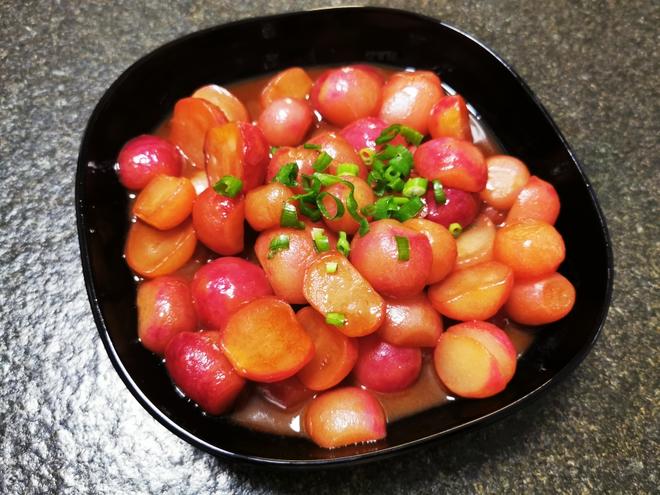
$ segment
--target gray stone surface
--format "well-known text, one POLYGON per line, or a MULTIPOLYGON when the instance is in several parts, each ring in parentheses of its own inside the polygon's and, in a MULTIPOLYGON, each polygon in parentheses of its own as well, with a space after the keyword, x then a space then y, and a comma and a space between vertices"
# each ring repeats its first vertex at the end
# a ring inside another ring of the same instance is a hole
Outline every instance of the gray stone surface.
POLYGON ((489 44, 515 66, 549 110, 582 161, 606 212, 613 240, 617 274, 613 304, 602 336, 581 367, 544 399, 496 425, 393 460, 340 471, 309 473, 283 473, 234 467, 192 448, 159 425, 138 405, 115 374, 99 340, 84 291, 75 228, 73 188, 77 150, 86 120, 103 91, 134 60, 168 40, 198 29, 242 17, 342 2, 337 1, 235 2, 224 1, 140 2, 0 1, 0 493, 370 493, 402 493, 603 492, 658 493, 659 336, 658 283, 660 252, 657 187, 660 183, 658 134, 660 121, 659 4, 653 1, 536 2, 414 1, 370 2, 424 12, 453 23, 489 44))

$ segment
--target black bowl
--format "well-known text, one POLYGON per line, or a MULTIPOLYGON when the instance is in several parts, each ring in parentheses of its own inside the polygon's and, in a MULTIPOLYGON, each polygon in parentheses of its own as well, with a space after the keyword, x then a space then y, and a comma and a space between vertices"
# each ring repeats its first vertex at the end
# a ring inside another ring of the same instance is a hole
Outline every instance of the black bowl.
POLYGON ((145 56, 123 73, 104 95, 91 116, 80 149, 76 182, 76 204, 81 255, 87 290, 99 332, 115 368, 133 395, 157 420, 186 441, 213 454, 263 464, 293 466, 329 466, 380 458, 500 419, 545 392, 579 364, 591 348, 604 321, 610 299, 613 275, 611 246, 602 212, 580 165, 550 117, 520 77, 498 56, 472 37, 434 19, 402 11, 377 8, 337 8, 249 19, 198 32, 170 43, 145 56), (324 451, 303 439, 286 438, 249 431, 223 419, 202 415, 196 407, 177 394, 158 359, 139 344, 136 337, 135 282, 121 255, 127 228, 127 198, 112 169, 120 147, 132 137, 153 130, 178 100, 205 83, 228 83, 292 66, 308 66, 354 62, 379 63, 432 70, 464 96, 493 130, 506 151, 527 163, 533 173, 555 185, 563 205, 557 225, 565 240, 568 256, 560 269, 577 287, 576 307, 565 319, 544 329, 520 362, 516 375, 504 392, 488 399, 458 401, 391 424, 386 439, 377 443, 324 451))

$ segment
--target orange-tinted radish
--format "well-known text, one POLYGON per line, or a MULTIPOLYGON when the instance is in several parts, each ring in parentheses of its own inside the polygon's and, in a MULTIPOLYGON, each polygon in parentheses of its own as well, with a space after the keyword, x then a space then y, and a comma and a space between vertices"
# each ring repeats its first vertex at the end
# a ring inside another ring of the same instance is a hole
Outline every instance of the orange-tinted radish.
POLYGON ((336 252, 329 252, 320 255, 307 266, 304 278, 304 294, 308 302, 323 315, 330 313, 339 313, 345 317, 345 323, 337 328, 343 333, 348 336, 354 337, 367 335, 377 330, 383 320, 385 309, 384 301, 381 297, 350 262, 342 255, 336 252), (334 272, 330 273, 327 268, 328 263, 336 266, 334 272))
POLYGON ((216 332, 182 332, 174 336, 167 347, 165 353, 165 364, 168 372, 173 381, 184 394, 199 405, 201 409, 210 414, 217 415, 226 411, 232 404, 245 385, 245 380, 236 374, 230 363, 224 355, 220 346, 220 334, 216 332))
POLYGON ((488 179, 484 190, 480 192, 481 199, 487 204, 499 210, 507 210, 511 207, 530 177, 527 167, 523 162, 514 157, 506 155, 497 155, 487 158, 486 163, 488 171, 488 179))
POLYGON ((356 341, 340 332, 337 328, 326 323, 325 318, 314 309, 308 306, 298 311, 296 316, 314 343, 315 353, 312 359, 297 375, 301 382, 308 388, 316 391, 325 390, 338 384, 351 372, 358 356, 358 347, 356 341))
POLYGON ((266 400, 280 408, 285 410, 295 408, 313 396, 314 392, 304 386, 300 380, 295 375, 284 380, 268 383, 261 383, 258 388, 261 393, 266 400))
POLYGON ((494 255, 495 259, 511 267, 517 279, 532 278, 537 278, 549 275, 555 272, 565 257, 565 245, 562 237, 552 225, 541 221, 533 220, 527 220, 520 223, 508 224, 497 231, 494 247, 494 255))
POLYGON ((230 316, 240 307, 258 297, 269 295, 273 293, 265 274, 262 268, 241 258, 231 257, 223 257, 210 262, 203 266, 195 273, 191 286, 193 301, 200 323, 203 328, 223 331, 230 316))
POLYGON ((441 282, 429 287, 428 296, 434 308, 447 317, 457 320, 484 320, 494 316, 507 300, 513 285, 513 272, 508 266, 495 261, 491 261, 466 268, 455 272, 441 282))
POLYGON ((232 122, 210 129, 206 137, 204 148, 206 159, 206 170, 211 187, 224 176, 231 175, 243 181, 243 192, 247 192, 263 183, 264 178, 269 160, 269 149, 266 141, 259 128, 249 123, 241 122, 232 122))
POLYGON ((144 277, 151 278, 171 274, 186 264, 194 252, 197 241, 191 220, 184 222, 172 229, 165 231, 158 230, 138 220, 132 224, 129 230, 125 247, 125 255, 126 261, 132 270, 144 277))
POLYGON ((166 276, 144 282, 138 287, 137 296, 138 328, 138 336, 143 346, 156 354, 163 354, 167 345, 173 336, 181 332, 191 332, 197 329, 197 318, 192 302, 189 286, 182 278, 166 276))
POLYGON ((293 192, 286 186, 277 182, 273 182, 253 189, 246 194, 245 199, 245 218, 250 225, 255 230, 260 231, 279 226, 282 211, 287 200, 293 196, 293 192))
POLYGON ((486 215, 480 215, 470 226, 467 230, 463 231, 456 240, 457 252, 456 268, 460 269, 464 268, 488 261, 493 260, 493 247, 496 233, 496 229, 492 221, 486 215))
MULTIPOLYGON (((344 231, 348 234, 354 234, 359 228, 359 224, 350 214, 346 208, 347 200, 350 194, 350 189, 346 184, 338 183, 324 188, 324 191, 340 200, 344 207, 344 212, 342 216, 332 220, 325 218, 323 220, 328 228, 336 232, 344 231)), ((353 184, 354 190, 353 194, 358 206, 358 210, 373 203, 376 199, 373 191, 366 181, 358 177, 347 175, 343 175, 343 179, 353 184)), ((324 196, 322 202, 331 217, 335 216, 337 212, 337 204, 330 196, 324 196)))
POLYGON ((507 314, 516 322, 527 325, 541 325, 554 322, 566 316, 571 310, 575 302, 576 293, 572 283, 558 272, 542 278, 528 281, 516 281, 505 307, 507 314))
POLYGON ((424 234, 406 227, 394 220, 385 219, 370 223, 370 231, 365 236, 354 236, 351 246, 350 258, 351 262, 376 290, 383 295, 391 297, 408 297, 420 293, 426 284, 431 267, 433 256, 430 243, 424 234), (399 246, 398 241, 403 241, 406 246, 399 246))
POLYGON ((168 230, 182 223, 191 213, 196 194, 193 185, 187 178, 158 175, 152 179, 138 195, 133 206, 133 214, 146 223, 161 230, 168 230))
POLYGON ((260 96, 260 100, 262 108, 266 108, 271 103, 276 100, 287 97, 291 98, 295 98, 303 100, 307 99, 314 83, 307 73, 301 67, 292 67, 277 74, 269 81, 262 91, 260 96))
POLYGON ((207 131, 213 127, 226 123, 227 119, 219 108, 205 100, 200 98, 183 98, 176 103, 172 117, 169 124, 169 131, 168 140, 179 148, 179 149, 195 168, 203 168, 205 163, 204 146, 207 131))
POLYGON ((312 144, 316 144, 320 146, 321 150, 329 154, 333 159, 325 173, 335 174, 338 165, 344 163, 350 163, 358 165, 359 169, 358 176, 363 179, 366 179, 368 171, 362 160, 353 148, 351 144, 338 134, 334 132, 324 132, 313 137, 308 142, 312 144))
POLYGON ((192 212, 193 224, 198 238, 205 246, 222 255, 231 255, 239 253, 243 250, 244 238, 245 203, 243 195, 232 198, 219 194, 212 188, 207 188, 195 201, 192 212))
POLYGON ((127 142, 122 148, 118 156, 117 163, 119 179, 124 187, 134 190, 139 190, 145 187, 151 179, 160 174, 175 176, 180 176, 182 168, 182 158, 175 146, 160 137, 148 135, 141 135, 127 142))
POLYGON ((285 379, 295 374, 312 359, 314 352, 314 344, 296 318, 294 312, 286 302, 274 297, 262 297, 244 305, 235 312, 229 319, 223 335, 222 344, 225 354, 236 370, 238 374, 252 380, 269 383, 285 379))
POLYGON ((457 256, 457 252, 456 241, 451 233, 443 226, 430 220, 418 218, 414 218, 404 222, 403 225, 425 235, 430 243, 432 254, 432 260, 431 267, 426 282, 428 284, 432 284, 440 281, 446 277, 454 268, 457 256))
POLYGON ((479 192, 486 186, 488 175, 485 158, 479 148, 468 142, 448 137, 443 137, 428 141, 419 146, 414 154, 414 166, 417 174, 430 180, 438 179, 444 187, 460 189, 469 192, 479 192))
POLYGON ((444 94, 440 80, 434 73, 427 71, 417 71, 413 72, 400 72, 392 75, 383 88, 382 104, 380 110, 379 117, 389 124, 402 124, 411 127, 424 134, 428 134, 428 117, 431 110, 444 94))
POLYGON ((303 292, 303 281, 307 265, 316 257, 317 253, 311 234, 311 229, 307 228, 302 230, 290 228, 274 228, 263 232, 258 236, 254 248, 255 253, 276 295, 282 298, 291 304, 303 304, 307 302, 303 292), (271 254, 270 247, 272 240, 282 235, 287 236, 289 245, 287 249, 283 249, 271 254))
POLYGON ((358 383, 371 390, 384 393, 390 393, 404 390, 413 384, 417 379, 421 370, 422 360, 421 350, 417 347, 402 347, 390 344, 381 339, 377 333, 359 339, 359 353, 353 374, 358 383))
POLYGON ((472 137, 469 114, 465 101, 460 95, 443 96, 432 108, 429 114, 428 121, 428 128, 432 138, 445 137, 449 137, 472 142, 472 137))
POLYGON ((267 142, 273 146, 296 146, 302 143, 313 122, 314 116, 311 108, 307 102, 302 100, 289 98, 284 98, 274 101, 263 110, 258 119, 257 124, 261 130, 267 142))
POLYGON ((560 209, 560 202, 559 197, 554 187, 549 183, 533 175, 521 190, 513 202, 506 219, 506 223, 510 224, 526 220, 539 220, 553 225, 558 217, 560 209))
POLYGON ((211 84, 200 88, 193 93, 192 97, 204 99, 218 107, 226 117, 229 122, 240 121, 247 122, 251 121, 247 110, 241 101, 228 90, 220 86, 211 84))
POLYGON ((392 345, 408 347, 434 347, 443 329, 442 319, 433 307, 425 294, 421 294, 405 299, 386 299, 386 313, 385 318, 377 333, 385 341, 392 345))
POLYGON ((382 78, 375 71, 367 70, 358 66, 347 66, 326 71, 317 79, 311 93, 311 100, 313 105, 322 115, 326 119, 333 124, 339 126, 344 126, 358 119, 375 115, 380 107, 383 82, 382 78))
POLYGON ((386 417, 381 405, 375 397, 369 392, 356 387, 344 387, 325 392, 316 397, 307 408, 305 416, 305 431, 314 442, 321 447, 328 448, 335 448, 362 442, 371 442, 384 438, 386 434, 386 417))

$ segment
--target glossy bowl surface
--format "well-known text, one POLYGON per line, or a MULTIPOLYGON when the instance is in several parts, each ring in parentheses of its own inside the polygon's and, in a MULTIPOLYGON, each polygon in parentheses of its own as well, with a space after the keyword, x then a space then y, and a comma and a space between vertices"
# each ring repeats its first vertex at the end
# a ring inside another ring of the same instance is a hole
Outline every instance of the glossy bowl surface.
POLYGON ((604 322, 610 300, 613 271, 611 248, 605 221, 585 174, 555 124, 523 81, 499 56, 470 36, 435 19, 399 10, 366 7, 317 10, 244 20, 198 32, 164 45, 136 62, 108 89, 91 115, 80 149, 76 181, 76 208, 82 263, 88 294, 99 333, 116 370, 135 397, 162 424, 188 442, 211 453, 231 459, 280 466, 320 466, 339 465, 381 458, 497 420, 535 399, 573 370, 590 350, 604 322), (374 444, 324 450, 305 440, 279 437, 246 430, 225 420, 202 415, 196 407, 177 395, 159 359, 139 345, 136 334, 135 282, 121 255, 128 226, 127 197, 112 168, 119 150, 128 139, 156 128, 178 99, 207 83, 226 84, 288 67, 343 64, 355 62, 377 63, 436 71, 442 80, 462 94, 495 133, 505 150, 528 164, 532 173, 552 183, 559 193, 563 207, 556 226, 565 238, 567 257, 560 270, 575 284, 578 293, 575 308, 565 319, 544 329, 519 363, 518 371, 504 392, 484 400, 460 400, 389 425, 387 439, 374 444))

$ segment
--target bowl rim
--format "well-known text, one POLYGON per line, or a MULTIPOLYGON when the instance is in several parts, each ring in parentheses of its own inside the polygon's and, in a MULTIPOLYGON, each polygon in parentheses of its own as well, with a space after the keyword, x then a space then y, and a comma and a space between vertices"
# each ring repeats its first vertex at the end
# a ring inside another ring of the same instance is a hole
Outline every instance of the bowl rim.
POLYGON ((495 51, 473 36, 437 18, 403 9, 369 6, 340 6, 308 9, 241 19, 208 27, 176 38, 150 51, 126 68, 105 91, 93 110, 85 128, 78 155, 75 184, 75 205, 80 253, 86 290, 98 332, 108 355, 117 373, 128 389, 145 410, 161 424, 180 438, 200 449, 226 460, 271 467, 296 469, 337 467, 358 464, 388 458, 454 435, 465 430, 474 430, 510 415, 539 398, 552 387, 565 379, 584 359, 594 346, 606 321, 612 297, 614 274, 614 264, 611 240, 604 214, 592 186, 575 154, 549 113, 527 84, 510 65, 495 51), (219 29, 320 12, 345 11, 380 12, 404 16, 437 24, 467 38, 489 54, 511 75, 540 110, 542 115, 559 138, 570 157, 587 189, 596 211, 600 229, 604 237, 607 269, 605 297, 599 314, 597 327, 594 333, 559 371, 525 395, 488 414, 442 431, 395 446, 387 446, 374 451, 328 459, 276 459, 232 452, 209 443, 184 429, 158 409, 142 391, 125 368, 113 344, 107 327, 102 315, 95 287, 92 282, 92 272, 87 239, 87 224, 83 208, 87 199, 84 192, 84 178, 88 164, 82 161, 83 152, 88 146, 91 131, 111 96, 129 75, 153 58, 180 42, 205 36, 209 33, 219 29))

